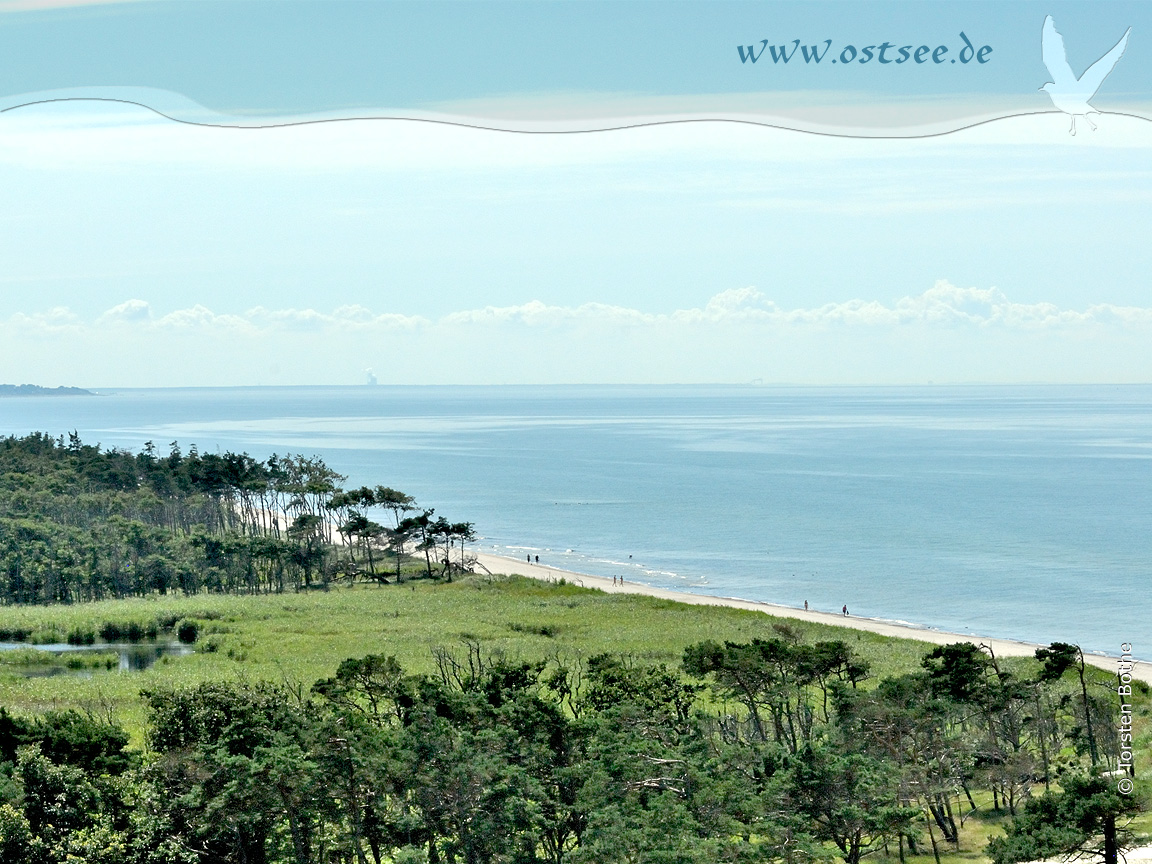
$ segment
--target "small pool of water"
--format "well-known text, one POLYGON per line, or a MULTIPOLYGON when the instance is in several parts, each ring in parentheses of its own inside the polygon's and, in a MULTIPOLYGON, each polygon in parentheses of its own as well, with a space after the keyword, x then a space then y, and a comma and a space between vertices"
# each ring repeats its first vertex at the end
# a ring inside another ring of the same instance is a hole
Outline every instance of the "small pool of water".
MULTIPOLYGON (((64 643, 56 643, 35 645, 22 642, 0 642, 0 651, 29 648, 57 655, 72 653, 116 653, 119 658, 119 671, 139 671, 149 668, 164 656, 185 656, 194 652, 194 646, 176 640, 133 643, 125 642, 97 642, 91 645, 75 645, 64 643)), ((92 670, 76 670, 54 667, 49 670, 40 670, 37 674, 62 674, 79 671, 83 672, 92 670)))

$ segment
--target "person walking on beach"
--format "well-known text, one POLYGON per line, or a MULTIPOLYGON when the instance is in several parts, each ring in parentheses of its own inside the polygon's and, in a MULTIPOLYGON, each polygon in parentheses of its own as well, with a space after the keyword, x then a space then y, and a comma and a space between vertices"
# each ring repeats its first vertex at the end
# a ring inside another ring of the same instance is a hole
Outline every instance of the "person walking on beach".
POLYGON ((535 563, 538 564, 539 564, 539 557, 537 554, 535 557, 535 563))
POLYGON ((842 608, 842 613, 844 616, 848 616, 848 608, 845 604, 842 608))
POLYGON ((805 600, 804 603, 804 610, 807 611, 809 610, 809 605, 807 600, 805 600))
POLYGON ((531 555, 527 555, 526 558, 527 563, 531 564, 532 558, 531 560, 531 555))

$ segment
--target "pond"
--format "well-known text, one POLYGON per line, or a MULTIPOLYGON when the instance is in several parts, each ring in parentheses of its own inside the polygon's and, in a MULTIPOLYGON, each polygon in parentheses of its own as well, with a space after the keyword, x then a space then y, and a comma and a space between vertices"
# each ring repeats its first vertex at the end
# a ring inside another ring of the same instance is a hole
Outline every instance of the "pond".
POLYGON ((46 667, 28 667, 26 674, 38 676, 80 672, 92 670, 78 670, 55 664, 55 659, 68 654, 93 653, 112 654, 118 655, 118 668, 120 672, 139 671, 149 668, 161 658, 167 656, 185 656, 193 653, 195 647, 175 640, 142 642, 96 642, 91 645, 74 645, 66 643, 57 643, 33 645, 25 642, 0 642, 0 651, 32 649, 54 655, 53 659, 46 658, 46 667))

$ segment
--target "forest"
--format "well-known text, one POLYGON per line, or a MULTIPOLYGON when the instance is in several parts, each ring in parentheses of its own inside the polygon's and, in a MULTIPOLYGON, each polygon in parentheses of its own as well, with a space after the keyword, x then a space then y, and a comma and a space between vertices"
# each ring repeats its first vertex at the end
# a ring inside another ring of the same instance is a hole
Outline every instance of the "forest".
MULTIPOLYGON (((348 595, 358 609, 392 597, 391 634, 424 626, 440 634, 419 670, 386 651, 362 652, 312 677, 258 674, 246 660, 240 620, 168 616, 198 652, 134 691, 145 713, 139 746, 110 705, 0 707, 0 860, 8 864, 576 864, 704 864, 712 862, 949 862, 983 857, 998 864, 1084 854, 1114 864, 1141 836, 1144 778, 1123 795, 1119 717, 1131 715, 1138 768, 1148 754, 1149 691, 1139 681, 1121 698, 1116 678, 1086 663, 1078 646, 1056 642, 1027 658, 999 658, 983 646, 957 642, 905 655, 896 666, 845 630, 812 631, 786 620, 538 583, 530 587, 468 574, 472 525, 448 523, 388 486, 342 491, 339 478, 316 459, 202 454, 106 451, 68 439, 34 435, 0 442, 0 535, 3 552, 3 622, 30 608, 106 611, 147 598, 157 612, 208 596, 268 623, 280 597, 348 595), (585 627, 591 609, 633 609, 649 626, 674 615, 720 635, 721 614, 755 628, 744 638, 700 636, 682 642, 674 659, 645 648, 669 633, 615 633, 641 650, 591 650, 587 634, 559 649, 563 628, 585 627), (455 629, 447 601, 461 593, 471 614, 515 608, 519 617, 498 625, 542 650, 504 650, 496 641, 455 629), (202 658, 206 675, 194 680, 183 663, 202 658), (526 603, 503 607, 502 595, 517 591, 526 603)), ((342 622, 304 613, 316 650, 342 622)), ((275 624, 264 641, 285 642, 289 631, 275 624)))
POLYGON ((397 490, 381 486, 344 491, 338 484, 345 480, 316 457, 274 456, 263 462, 244 454, 200 454, 193 445, 185 455, 174 441, 164 457, 149 443, 137 454, 85 444, 74 433, 67 438, 33 434, 0 439, 0 604, 65 603, 182 592, 253 593, 323 588, 338 579, 403 579, 402 561, 413 554, 423 559, 426 578, 448 577, 468 568, 467 544, 475 538, 471 523, 451 523, 397 490))

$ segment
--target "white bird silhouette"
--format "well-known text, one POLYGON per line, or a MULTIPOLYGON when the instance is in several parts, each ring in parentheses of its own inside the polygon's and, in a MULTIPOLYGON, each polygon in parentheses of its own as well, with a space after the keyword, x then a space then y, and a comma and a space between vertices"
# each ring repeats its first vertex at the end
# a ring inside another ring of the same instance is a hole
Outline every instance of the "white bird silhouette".
POLYGON ((1056 108, 1071 116, 1070 134, 1076 135, 1076 117, 1083 117, 1094 132, 1097 128, 1088 115, 1101 113, 1089 103, 1124 53, 1131 28, 1127 30, 1115 46, 1093 64, 1080 77, 1076 77, 1068 63, 1063 38, 1055 27, 1053 19, 1050 15, 1045 18, 1042 34, 1042 53, 1043 61, 1054 80, 1039 88, 1048 94, 1056 108))

